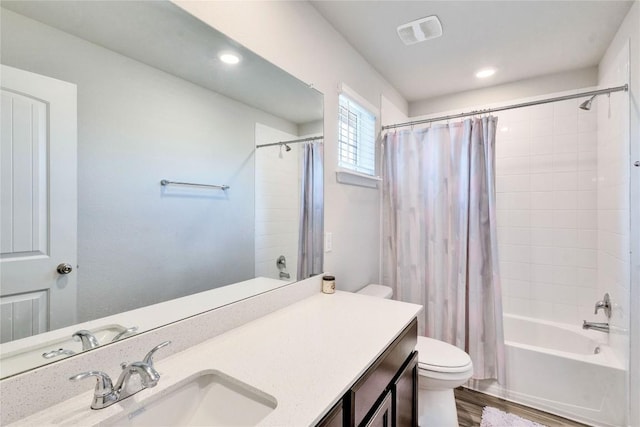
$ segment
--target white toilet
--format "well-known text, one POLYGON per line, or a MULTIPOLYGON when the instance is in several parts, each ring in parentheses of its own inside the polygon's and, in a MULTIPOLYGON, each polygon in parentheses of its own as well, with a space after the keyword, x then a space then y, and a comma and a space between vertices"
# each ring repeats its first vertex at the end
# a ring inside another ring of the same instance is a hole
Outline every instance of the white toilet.
MULTIPOLYGON (((426 337, 418 336, 416 348, 418 354, 419 392, 418 398, 420 427, 449 427, 458 426, 457 414, 453 389, 467 382, 473 374, 473 367, 472 362, 468 354, 462 350, 445 342, 426 337)), ((393 293, 391 287, 371 284, 366 286, 356 293, 371 296, 390 299, 393 293)))

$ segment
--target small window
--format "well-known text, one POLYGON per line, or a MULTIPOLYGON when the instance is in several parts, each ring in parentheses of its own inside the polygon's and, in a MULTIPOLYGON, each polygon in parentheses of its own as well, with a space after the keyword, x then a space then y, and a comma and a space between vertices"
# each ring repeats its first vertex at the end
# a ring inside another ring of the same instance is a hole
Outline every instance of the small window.
POLYGON ((339 152, 338 161, 340 167, 356 172, 374 176, 375 174, 375 132, 376 116, 344 94, 339 94, 339 101, 338 134, 339 152))

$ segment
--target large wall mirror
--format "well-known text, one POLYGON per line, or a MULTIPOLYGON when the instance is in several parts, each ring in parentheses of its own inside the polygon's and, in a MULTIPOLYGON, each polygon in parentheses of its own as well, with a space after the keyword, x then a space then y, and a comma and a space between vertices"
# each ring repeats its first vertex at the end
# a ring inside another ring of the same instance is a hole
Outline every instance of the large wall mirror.
POLYGON ((322 143, 323 95, 167 1, 3 1, 1 5, 2 121, 0 242, 1 250, 0 318, 2 345, 0 365, 2 378, 100 346, 322 272, 322 143))

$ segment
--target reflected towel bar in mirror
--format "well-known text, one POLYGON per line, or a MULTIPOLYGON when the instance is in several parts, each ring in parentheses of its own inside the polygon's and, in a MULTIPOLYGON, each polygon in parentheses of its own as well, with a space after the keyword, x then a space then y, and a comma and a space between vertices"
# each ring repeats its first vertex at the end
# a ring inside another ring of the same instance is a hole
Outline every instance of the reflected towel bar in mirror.
POLYGON ((322 136, 317 136, 313 137, 310 137, 298 139, 283 141, 272 143, 256 145, 256 148, 260 148, 279 145, 284 145, 303 142, 312 142, 318 140, 322 140, 325 138, 322 136))
POLYGON ((173 185, 181 185, 201 187, 213 188, 225 190, 231 188, 227 185, 205 184, 193 183, 173 181, 171 181, 163 179, 163 180, 159 181, 162 186, 173 185))
MULTIPOLYGON (((2 88, 19 92, 8 95, 26 107, 11 117, 28 131, 44 133, 37 144, 27 137, 20 152, 26 170, 42 170, 41 179, 24 182, 35 195, 62 191, 66 198, 27 197, 19 209, 29 213, 29 228, 14 220, 16 232, 35 252, 27 257, 18 244, 11 274, 2 262, 1 294, 4 314, 5 295, 15 318, 24 306, 33 309, 28 322, 13 321, 12 333, 0 346, 0 378, 73 356, 62 354, 47 359, 41 354, 62 349, 81 353, 82 345, 70 339, 72 334, 83 329, 93 332, 102 347, 131 325, 140 326, 136 334, 277 288, 297 278, 294 273, 285 283, 273 265, 256 279, 255 245, 265 249, 273 236, 301 230, 300 216, 280 207, 282 199, 262 196, 273 188, 259 185, 277 168, 277 192, 289 195, 286 202, 299 198, 299 156, 277 159, 278 146, 256 159, 254 145, 319 134, 323 128, 323 95, 170 1, 76 2, 56 0, 44 2, 1 1, 1 31, 3 59, 2 88), (230 79, 228 73, 210 73, 211 46, 230 46, 243 58, 241 77, 230 79), (51 265, 38 258, 39 249, 56 246, 62 251, 51 265), (163 47, 163 55, 149 56, 148 39, 163 47), (255 232, 255 222, 268 217, 270 221, 259 236, 255 232), (59 276, 56 267, 62 262, 74 267, 67 275, 59 276), (32 261, 51 272, 33 277, 32 261), (75 189, 85 181, 94 190, 79 195, 75 189), (53 154, 35 162, 38 146, 53 154), (43 84, 58 89, 37 94, 43 84), (24 45, 21 34, 29 34, 29 49, 24 45), (62 97, 53 110, 53 93, 62 97), (32 108, 45 110, 43 114, 31 115, 32 108), (86 224, 91 233, 76 232, 86 224), (198 294, 186 304, 181 298, 198 294), (11 89, 12 81, 25 90, 11 89), (233 265, 233 273, 219 274, 233 265), (238 183, 251 189, 239 192, 238 183), (122 282, 122 272, 127 271, 127 283, 122 282), (76 289, 86 290, 78 300, 76 289), (50 54, 60 49, 66 56, 50 54), (103 73, 105 64, 110 64, 109 73, 103 73), (82 263, 82 276, 75 266, 82 263)), ((286 252, 287 260, 295 258, 299 241, 286 252)), ((274 259, 286 250, 279 246, 267 258, 274 259)))

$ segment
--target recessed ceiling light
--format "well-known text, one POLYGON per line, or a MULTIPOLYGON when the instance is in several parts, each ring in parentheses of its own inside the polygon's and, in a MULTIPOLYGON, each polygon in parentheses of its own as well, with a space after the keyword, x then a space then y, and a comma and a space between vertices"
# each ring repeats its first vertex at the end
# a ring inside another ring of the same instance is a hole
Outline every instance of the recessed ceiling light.
POLYGON ((219 55, 219 59, 223 62, 227 64, 236 64, 240 62, 240 57, 237 55, 232 53, 224 52, 219 55))
POLYGON ((483 69, 477 72, 476 75, 477 78, 486 78, 491 76, 495 74, 496 70, 492 68, 486 68, 488 69, 483 69))

